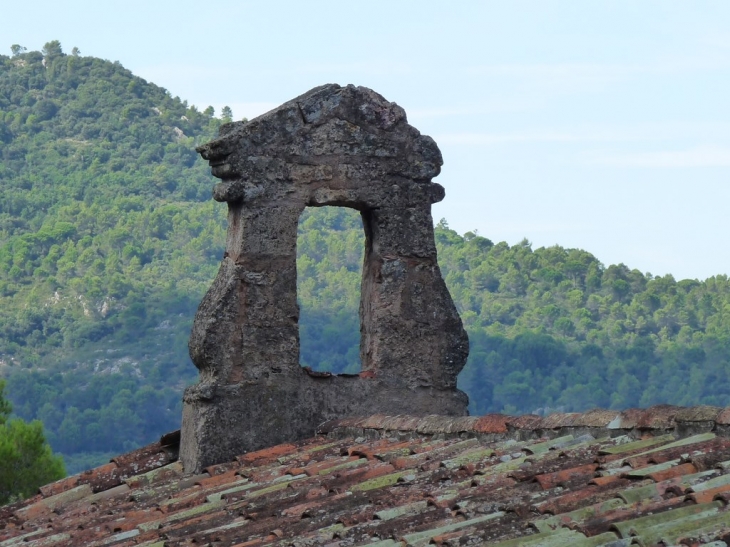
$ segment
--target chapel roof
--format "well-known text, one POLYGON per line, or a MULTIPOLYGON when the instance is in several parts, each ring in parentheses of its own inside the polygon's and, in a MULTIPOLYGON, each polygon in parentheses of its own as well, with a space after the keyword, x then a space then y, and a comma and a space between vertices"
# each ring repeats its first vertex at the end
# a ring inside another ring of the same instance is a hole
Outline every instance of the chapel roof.
POLYGON ((646 409, 524 416, 441 417, 377 416, 336 420, 322 425, 315 437, 240 455, 233 460, 206 468, 200 475, 185 474, 178 459, 179 433, 165 435, 158 442, 113 459, 110 463, 42 487, 35 497, 0 509, 0 547, 101 546, 155 546, 354 545, 399 546, 487 544, 499 547, 553 545, 597 546, 726 544, 730 539, 730 409, 704 406, 685 408, 663 405, 646 409))

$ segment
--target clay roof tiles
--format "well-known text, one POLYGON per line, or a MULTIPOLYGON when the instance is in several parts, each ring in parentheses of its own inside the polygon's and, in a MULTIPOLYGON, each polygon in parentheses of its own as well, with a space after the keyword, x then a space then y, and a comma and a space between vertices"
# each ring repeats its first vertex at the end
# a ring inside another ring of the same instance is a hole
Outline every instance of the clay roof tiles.
POLYGON ((110 463, 45 486, 32 498, 0 509, 0 547, 103 546, 143 546, 152 547, 274 545, 299 546, 330 545, 375 545, 380 547, 481 544, 498 546, 725 545, 730 541, 730 444, 726 431, 727 410, 711 407, 680 408, 664 406, 623 412, 594 410, 581 414, 515 417, 496 415, 463 418, 392 416, 342 419, 322 425, 316 437, 239 455, 236 460, 209 467, 201 475, 186 475, 177 459, 178 434, 165 435, 160 442, 115 458, 110 463))

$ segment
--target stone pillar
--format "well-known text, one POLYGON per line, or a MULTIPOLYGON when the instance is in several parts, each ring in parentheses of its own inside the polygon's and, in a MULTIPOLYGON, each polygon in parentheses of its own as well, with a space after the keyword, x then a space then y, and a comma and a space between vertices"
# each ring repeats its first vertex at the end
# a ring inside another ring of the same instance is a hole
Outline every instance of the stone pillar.
POLYGON ((428 202, 422 206, 405 209, 390 208, 378 209, 363 213, 363 221, 366 233, 366 246, 361 297, 361 360, 363 370, 373 371, 389 382, 410 387, 434 387, 440 389, 455 389, 456 377, 468 355, 468 341, 464 335, 459 316, 443 280, 438 266, 430 207, 428 202))

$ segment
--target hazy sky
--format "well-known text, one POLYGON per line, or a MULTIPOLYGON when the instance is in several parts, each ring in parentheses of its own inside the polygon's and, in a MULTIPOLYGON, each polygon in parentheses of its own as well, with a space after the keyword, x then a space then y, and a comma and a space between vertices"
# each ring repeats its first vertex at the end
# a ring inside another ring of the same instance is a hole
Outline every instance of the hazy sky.
POLYGON ((439 143, 446 164, 437 180, 446 188, 446 200, 434 207, 434 219, 445 217, 458 232, 477 229, 484 237, 513 244, 525 237, 536 247, 556 245, 588 249, 606 265, 619 262, 655 275, 671 273, 677 278, 705 278, 718 273, 730 274, 730 214, 730 1, 615 1, 377 1, 154 1, 97 2, 0 0, 0 45, 9 56, 12 43, 40 51, 45 42, 58 38, 67 52, 78 46, 82 54, 117 60, 137 74, 200 107, 231 105, 236 118, 255 116, 317 85, 328 83, 366 85, 405 108, 410 122, 439 143))

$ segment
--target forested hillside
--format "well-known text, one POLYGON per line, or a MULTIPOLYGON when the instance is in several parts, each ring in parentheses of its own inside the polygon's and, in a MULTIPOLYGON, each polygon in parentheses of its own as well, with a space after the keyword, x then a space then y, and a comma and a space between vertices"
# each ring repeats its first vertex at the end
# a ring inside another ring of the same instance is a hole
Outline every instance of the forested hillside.
MULTIPOLYGON (((193 147, 211 138, 230 113, 218 118, 210 107, 202 112, 163 89, 136 77, 117 63, 62 52, 60 44, 50 41, 41 53, 15 48, 11 57, 0 57, 0 375, 8 379, 7 392, 18 417, 43 420, 53 449, 64 454, 70 472, 146 442, 179 426, 181 390, 198 376, 187 355, 187 339, 195 308, 214 276, 223 250, 226 207, 209 199, 214 180, 193 147)), ((725 274, 702 281, 675 281, 671 276, 653 277, 621 265, 606 267, 588 252, 557 247, 533 249, 527 241, 511 246, 471 233, 458 235, 443 220, 435 229, 441 267, 471 337, 471 356, 459 384, 471 397, 471 412, 524 412, 676 404, 730 404, 730 285, 725 274)), ((358 304, 363 235, 359 215, 353 211, 327 208, 306 211, 300 222, 298 271, 303 365, 336 372, 359 370, 358 304)))
MULTIPOLYGON (((533 249, 527 240, 513 246, 497 243, 473 233, 457 234, 442 220, 435 229, 441 269, 470 336, 471 351, 468 363, 459 378, 459 386, 470 395, 472 413, 577 411, 595 407, 612 408, 643 407, 661 403, 681 405, 711 404, 730 405, 730 282, 725 274, 702 281, 690 280, 677 281, 670 275, 654 277, 620 264, 606 267, 588 252, 560 247, 533 249)), ((299 271, 304 323, 301 327, 303 362, 313 367, 322 365, 334 371, 358 369, 357 351, 356 312, 359 299, 359 264, 362 242, 360 216, 334 209, 316 211, 301 223, 299 271)))
POLYGON ((53 447, 67 456, 69 470, 75 469, 72 454, 91 452, 118 452, 135 446, 178 424, 180 391, 197 373, 187 357, 186 341, 193 312, 216 270, 224 239, 224 213, 210 198, 211 179, 207 165, 197 157, 193 147, 215 135, 221 122, 210 108, 203 112, 130 73, 119 64, 91 57, 63 54, 59 42, 49 42, 42 52, 26 52, 14 47, 14 56, 0 58, 0 371, 9 380, 8 394, 19 417, 42 419, 53 447))

